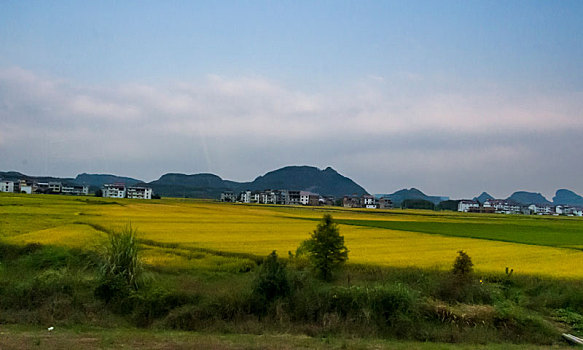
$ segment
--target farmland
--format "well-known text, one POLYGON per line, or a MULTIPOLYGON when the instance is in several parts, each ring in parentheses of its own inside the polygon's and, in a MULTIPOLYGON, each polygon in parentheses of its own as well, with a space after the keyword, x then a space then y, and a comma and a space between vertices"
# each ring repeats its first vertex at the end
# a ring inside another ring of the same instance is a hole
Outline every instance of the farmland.
MULTIPOLYGON (((94 339, 122 331, 130 343, 140 342, 135 336, 143 327, 158 332, 151 342, 169 344, 168 332, 199 331, 199 335, 182 334, 183 338, 216 342, 220 333, 245 342, 260 342, 267 347, 281 347, 279 333, 299 344, 307 334, 310 347, 319 347, 318 337, 333 337, 332 342, 366 348, 389 338, 388 349, 397 345, 393 340, 476 344, 507 342, 527 344, 561 344, 560 333, 566 331, 583 335, 583 220, 569 217, 537 217, 406 210, 357 210, 334 207, 296 207, 230 204, 198 200, 166 199, 149 201, 40 195, 0 194, 0 324, 11 324, 9 344, 30 344, 30 327, 55 324, 67 333, 80 326, 94 339), (333 216, 350 252, 348 262, 331 283, 316 279, 306 261, 292 255, 327 212, 333 216), (112 231, 126 231, 130 225, 136 231, 140 257, 145 267, 137 289, 123 290, 103 279, 104 250, 112 231), (289 291, 269 300, 257 294, 257 281, 265 264, 262 259, 275 249, 286 267, 289 291), (460 281, 450 271, 459 250, 467 252, 473 261, 475 273, 460 281), (248 334, 266 334, 272 338, 254 338, 248 334)), ((65 347, 71 336, 32 336, 56 348, 65 347)), ((217 348, 231 348, 224 344, 217 348)))
POLYGON ((294 252, 301 241, 306 239, 324 212, 330 212, 337 221, 349 247, 351 263, 405 267, 409 266, 444 269, 449 267, 458 250, 465 250, 473 257, 476 269, 485 273, 502 272, 507 266, 522 274, 578 278, 583 276, 583 228, 583 219, 567 217, 538 217, 487 215, 475 215, 414 211, 360 211, 337 208, 321 208, 239 205, 189 200, 168 199, 160 201, 140 201, 44 196, 3 195, 0 199, 0 228, 5 241, 20 244, 34 242, 92 249, 106 236, 99 228, 106 229, 120 227, 130 223, 139 230, 139 238, 148 243, 145 258, 150 264, 188 268, 197 266, 211 268, 216 264, 206 259, 196 259, 189 263, 188 255, 203 250, 264 256, 275 249, 284 257, 290 251, 294 252))

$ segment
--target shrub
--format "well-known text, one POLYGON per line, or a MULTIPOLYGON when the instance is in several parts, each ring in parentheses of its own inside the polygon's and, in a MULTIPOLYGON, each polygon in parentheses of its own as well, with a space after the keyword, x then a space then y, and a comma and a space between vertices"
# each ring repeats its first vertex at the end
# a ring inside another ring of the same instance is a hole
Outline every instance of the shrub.
POLYGON ((462 250, 458 251, 458 255, 455 260, 453 265, 452 272, 455 277, 461 280, 468 280, 471 276, 473 272, 473 264, 470 257, 462 250))

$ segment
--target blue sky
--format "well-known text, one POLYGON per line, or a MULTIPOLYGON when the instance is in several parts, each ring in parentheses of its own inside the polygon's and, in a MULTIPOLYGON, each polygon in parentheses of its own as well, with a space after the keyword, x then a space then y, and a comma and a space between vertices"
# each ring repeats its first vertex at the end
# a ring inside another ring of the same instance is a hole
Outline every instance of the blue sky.
POLYGON ((211 2, 169 1, 29 2, 7 1, 0 3, 0 154, 3 158, 2 170, 15 170, 37 175, 73 176, 80 172, 109 172, 151 180, 170 170, 188 173, 211 172, 232 180, 249 180, 281 165, 298 164, 333 167, 375 193, 391 192, 404 187, 417 187, 431 194, 470 197, 485 190, 496 196, 506 196, 515 190, 539 191, 551 198, 555 190, 564 186, 583 193, 581 155, 583 124, 583 3, 579 1, 219 1, 211 2))

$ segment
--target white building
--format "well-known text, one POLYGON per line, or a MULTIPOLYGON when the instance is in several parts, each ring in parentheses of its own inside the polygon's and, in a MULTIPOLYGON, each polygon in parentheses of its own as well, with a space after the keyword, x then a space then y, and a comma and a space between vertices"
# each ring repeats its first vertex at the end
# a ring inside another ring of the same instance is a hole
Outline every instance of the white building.
POLYGON ((103 197, 114 198, 125 198, 126 196, 126 188, 124 184, 104 184, 103 187, 102 191, 103 193, 103 197))
POLYGON ((489 199, 484 202, 483 207, 486 208, 493 208, 496 213, 512 214, 521 213, 521 207, 518 203, 506 200, 496 199, 489 199))
MULTIPOLYGON (((61 193, 63 185, 59 182, 49 182, 48 185, 48 191, 51 193, 61 193)), ((69 187, 71 187, 70 185, 69 187)))
POLYGON ((14 185, 15 185, 13 181, 1 181, 0 184, 0 192, 10 192, 10 193, 14 192, 14 185))
POLYGON ((309 203, 309 198, 311 193, 306 191, 300 191, 300 204, 303 205, 308 205, 309 203))
POLYGON ((375 200, 374 196, 370 195, 363 195, 361 201, 362 199, 362 206, 365 208, 371 209, 375 209, 376 207, 375 200))
POLYGON ((61 188, 60 192, 63 194, 74 195, 88 195, 89 193, 89 187, 87 186, 73 185, 63 185, 61 188))
POLYGON ((143 187, 128 187, 126 191, 126 194, 127 198, 134 199, 151 199, 152 197, 152 190, 151 188, 143 187))
POLYGON ((552 207, 547 205, 543 205, 531 204, 528 208, 531 212, 532 213, 538 215, 552 215, 554 212, 552 207))
POLYGON ((249 190, 245 190, 247 191, 242 191, 239 195, 239 201, 243 203, 250 203, 251 197, 251 191, 249 190))
POLYGON ((458 212, 468 212, 472 210, 479 210, 480 206, 479 202, 472 200, 460 200, 458 204, 458 212))
POLYGON ((30 183, 25 180, 20 180, 19 183, 17 192, 22 193, 31 194, 34 192, 35 188, 34 184, 30 183))

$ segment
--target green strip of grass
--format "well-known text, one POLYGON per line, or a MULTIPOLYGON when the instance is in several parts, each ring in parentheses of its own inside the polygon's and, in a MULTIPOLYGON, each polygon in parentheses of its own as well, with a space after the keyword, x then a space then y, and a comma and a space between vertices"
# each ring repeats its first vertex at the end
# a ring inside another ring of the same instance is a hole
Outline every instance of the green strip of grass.
MULTIPOLYGON (((482 239, 525 244, 567 248, 581 250, 578 246, 583 245, 583 220, 541 220, 533 219, 529 220, 509 218, 497 220, 470 221, 461 219, 457 222, 421 221, 399 221, 340 219, 334 220, 339 224, 378 228, 403 231, 442 235, 447 236, 482 239)), ((306 220, 317 221, 313 218, 301 218, 306 220)))
MULTIPOLYGON (((81 329, 66 329, 58 327, 50 332, 45 328, 1 325, 1 343, 3 349, 72 349, 76 348, 91 349, 223 349, 381 349, 410 350, 433 350, 437 349, 450 350, 488 349, 501 350, 548 349, 549 346, 502 344, 456 344, 401 341, 367 338, 310 337, 286 334, 214 334, 191 332, 140 330, 132 328, 104 329, 93 328, 81 329)), ((552 349, 569 349, 568 345, 554 345, 552 349)))

